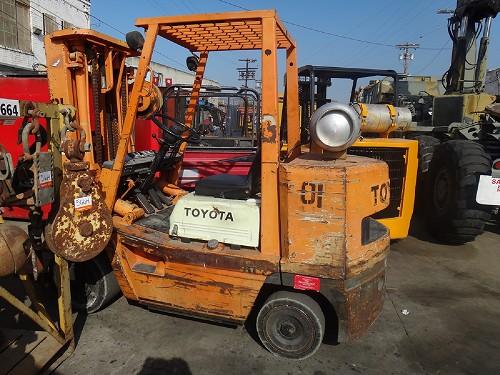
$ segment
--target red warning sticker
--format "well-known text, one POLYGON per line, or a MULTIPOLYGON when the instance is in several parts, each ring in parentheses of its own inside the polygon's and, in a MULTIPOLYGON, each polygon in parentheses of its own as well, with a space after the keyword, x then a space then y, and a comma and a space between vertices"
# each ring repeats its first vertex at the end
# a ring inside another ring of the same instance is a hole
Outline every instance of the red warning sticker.
POLYGON ((319 278, 301 275, 294 275, 294 289, 303 290, 312 290, 319 291, 320 289, 320 280, 319 278))

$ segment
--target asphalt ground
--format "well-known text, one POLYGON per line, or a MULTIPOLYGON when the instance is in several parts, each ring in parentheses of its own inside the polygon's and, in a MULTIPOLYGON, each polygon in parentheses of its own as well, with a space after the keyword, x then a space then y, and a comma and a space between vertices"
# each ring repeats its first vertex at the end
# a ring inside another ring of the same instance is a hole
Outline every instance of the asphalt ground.
MULTIPOLYGON (((233 328, 151 311, 128 303, 123 297, 96 314, 76 316, 75 327, 77 343, 76 351, 54 371, 58 374, 163 374, 172 375, 225 374, 309 374, 314 375, 341 374, 500 374, 500 232, 497 227, 492 227, 472 243, 461 246, 446 246, 435 243, 429 238, 416 235, 392 244, 388 264, 385 305, 381 316, 362 339, 351 343, 335 345, 323 345, 314 357, 301 361, 277 359, 268 352, 242 328, 233 328)), ((29 322, 17 315, 10 318, 9 309, 0 301, 0 324, 29 326, 29 322)))

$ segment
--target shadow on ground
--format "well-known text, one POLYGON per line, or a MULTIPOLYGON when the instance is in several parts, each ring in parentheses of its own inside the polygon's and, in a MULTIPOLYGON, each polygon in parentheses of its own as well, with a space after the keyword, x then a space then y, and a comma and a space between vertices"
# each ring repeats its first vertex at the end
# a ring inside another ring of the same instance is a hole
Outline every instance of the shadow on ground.
POLYGON ((152 357, 146 359, 142 367, 136 375, 193 375, 186 361, 181 358, 173 358, 168 360, 160 358, 150 358, 152 357))

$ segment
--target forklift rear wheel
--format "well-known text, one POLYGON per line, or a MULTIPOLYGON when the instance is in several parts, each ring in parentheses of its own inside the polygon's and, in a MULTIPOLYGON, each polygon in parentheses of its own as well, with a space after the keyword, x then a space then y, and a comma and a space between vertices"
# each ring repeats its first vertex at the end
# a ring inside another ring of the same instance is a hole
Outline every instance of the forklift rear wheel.
POLYGON ((449 244, 458 245, 474 240, 476 236, 483 233, 485 224, 490 216, 490 207, 479 205, 476 201, 476 192, 480 174, 491 174, 491 158, 480 144, 466 140, 451 140, 436 146, 429 170, 429 178, 426 182, 426 214, 431 233, 438 239, 449 244))
POLYGON ((119 295, 120 289, 112 270, 109 261, 104 253, 102 253, 95 258, 85 262, 71 264, 71 285, 72 305, 75 310, 93 314, 103 308, 115 298, 119 295))
POLYGON ((281 291, 272 294, 263 305, 258 314, 256 324, 257 332, 262 343, 270 352, 277 356, 295 359, 304 359, 314 354, 320 346, 322 342, 325 330, 325 319, 321 307, 310 297, 304 294, 281 291))

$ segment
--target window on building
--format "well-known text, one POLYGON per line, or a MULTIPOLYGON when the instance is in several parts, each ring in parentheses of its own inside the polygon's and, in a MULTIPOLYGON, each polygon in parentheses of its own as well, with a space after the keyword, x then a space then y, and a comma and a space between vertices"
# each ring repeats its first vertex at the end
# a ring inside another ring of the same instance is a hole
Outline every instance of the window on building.
POLYGON ((47 35, 55 31, 59 30, 59 25, 55 17, 51 15, 44 13, 43 14, 43 19, 44 35, 47 35))
POLYGON ((68 29, 75 28, 77 27, 73 24, 69 22, 63 20, 61 24, 63 30, 64 29, 68 29))
POLYGON ((10 48, 18 49, 29 52, 31 51, 30 7, 29 0, 0 0, 0 45, 10 48))

